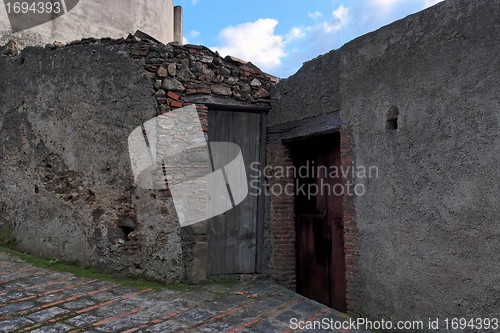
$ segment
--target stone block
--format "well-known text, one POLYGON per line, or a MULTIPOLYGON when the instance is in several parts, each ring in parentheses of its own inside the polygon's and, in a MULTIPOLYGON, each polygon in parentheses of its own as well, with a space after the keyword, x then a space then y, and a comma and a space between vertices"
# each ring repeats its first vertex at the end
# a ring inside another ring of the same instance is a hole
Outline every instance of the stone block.
POLYGON ((193 260, 191 266, 191 270, 189 278, 190 282, 195 283, 199 283, 203 282, 207 280, 208 260, 208 242, 199 242, 194 245, 193 250, 193 260))

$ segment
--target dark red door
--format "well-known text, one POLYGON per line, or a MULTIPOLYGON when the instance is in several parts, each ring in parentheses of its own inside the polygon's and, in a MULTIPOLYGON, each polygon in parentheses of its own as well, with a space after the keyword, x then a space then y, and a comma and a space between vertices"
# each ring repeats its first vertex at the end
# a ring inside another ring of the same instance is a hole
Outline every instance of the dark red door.
POLYGON ((340 176, 340 138, 338 133, 321 136, 297 142, 292 145, 292 156, 297 172, 296 194, 295 203, 297 246, 297 290, 301 294, 340 311, 346 312, 346 289, 344 243, 342 216, 342 204, 343 190, 340 176))

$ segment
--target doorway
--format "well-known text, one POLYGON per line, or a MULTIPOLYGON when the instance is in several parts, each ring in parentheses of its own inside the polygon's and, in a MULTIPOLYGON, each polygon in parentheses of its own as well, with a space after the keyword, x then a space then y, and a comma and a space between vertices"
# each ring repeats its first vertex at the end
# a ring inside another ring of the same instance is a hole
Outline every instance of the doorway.
POLYGON ((340 133, 332 133, 298 141, 294 141, 290 146, 294 165, 296 183, 295 200, 296 249, 297 257, 297 292, 303 295, 342 312, 346 312, 346 289, 343 220, 343 209, 342 205, 343 195, 343 188, 340 169, 340 133))
MULTIPOLYGON (((261 255, 263 243, 263 193, 257 195, 250 191, 242 202, 226 212, 208 220, 208 275, 218 275, 242 273, 251 274, 261 272, 261 255)), ((231 111, 209 110, 208 115, 208 122, 209 126, 208 137, 208 142, 229 142, 239 145, 245 165, 245 169, 248 183, 255 179, 259 179, 264 162, 265 148, 265 139, 266 113, 262 111, 231 111)))

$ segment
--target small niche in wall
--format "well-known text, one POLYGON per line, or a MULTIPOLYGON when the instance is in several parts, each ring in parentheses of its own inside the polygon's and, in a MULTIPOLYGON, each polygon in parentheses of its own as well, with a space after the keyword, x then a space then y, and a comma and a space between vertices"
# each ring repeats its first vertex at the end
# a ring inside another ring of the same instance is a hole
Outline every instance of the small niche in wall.
POLYGON ((398 125, 399 109, 395 106, 391 106, 388 111, 386 115, 386 130, 396 130, 398 129, 398 125))
POLYGON ((137 226, 137 222, 133 219, 129 217, 125 216, 123 216, 119 221, 118 226, 122 234, 121 236, 124 241, 126 242, 130 240, 129 235, 130 233, 134 232, 137 226))

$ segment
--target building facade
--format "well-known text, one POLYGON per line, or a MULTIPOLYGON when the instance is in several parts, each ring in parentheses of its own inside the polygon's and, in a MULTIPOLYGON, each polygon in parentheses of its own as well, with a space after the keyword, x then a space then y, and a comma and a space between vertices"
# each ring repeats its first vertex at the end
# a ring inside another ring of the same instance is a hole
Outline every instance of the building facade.
MULTIPOLYGON (((174 8, 172 0, 134 0, 114 1, 72 0, 61 0, 56 2, 66 4, 60 8, 65 14, 52 19, 46 18, 44 23, 22 31, 13 32, 8 13, 10 11, 11 19, 24 21, 29 19, 33 20, 42 19, 39 14, 26 18, 22 17, 12 18, 13 13, 23 9, 15 7, 12 0, 10 6, 5 5, 0 6, 0 43, 4 44, 10 39, 14 39, 23 47, 29 45, 43 45, 55 42, 65 43, 89 37, 98 38, 108 37, 113 38, 123 37, 138 30, 145 32, 165 44, 174 41, 174 8)), ((182 16, 176 15, 180 20, 182 16)), ((176 41, 183 42, 182 39, 176 41)))

